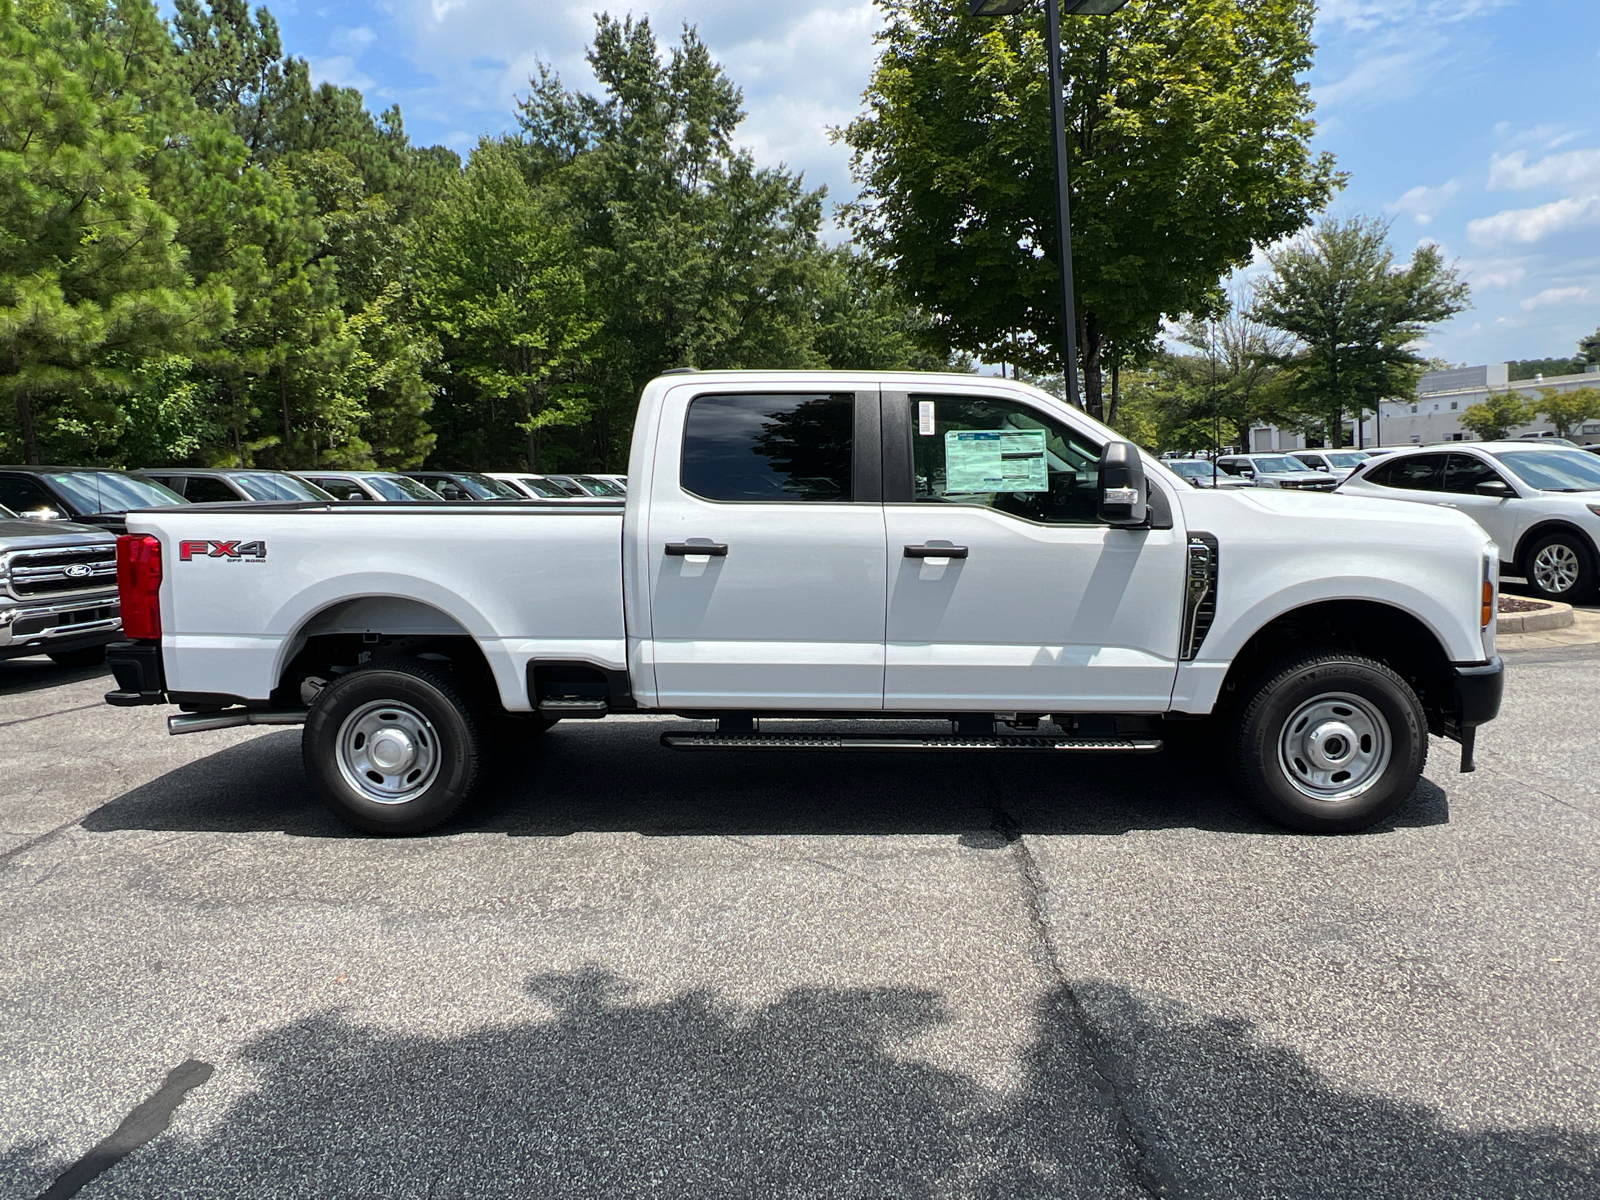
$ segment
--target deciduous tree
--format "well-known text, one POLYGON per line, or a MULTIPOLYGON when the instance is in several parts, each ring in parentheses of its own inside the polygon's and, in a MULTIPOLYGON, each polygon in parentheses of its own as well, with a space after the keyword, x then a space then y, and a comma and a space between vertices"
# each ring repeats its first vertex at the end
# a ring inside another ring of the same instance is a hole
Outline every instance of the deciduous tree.
POLYGON ((1502 440, 1513 429, 1528 422, 1531 416, 1528 405, 1516 391, 1491 392, 1484 401, 1469 407, 1460 414, 1460 424, 1483 441, 1502 440))

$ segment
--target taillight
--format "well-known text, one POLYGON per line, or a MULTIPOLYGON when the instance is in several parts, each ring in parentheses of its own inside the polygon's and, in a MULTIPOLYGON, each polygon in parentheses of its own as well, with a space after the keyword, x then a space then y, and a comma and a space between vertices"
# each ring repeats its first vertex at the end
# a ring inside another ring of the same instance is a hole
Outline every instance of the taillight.
POLYGON ((117 578, 124 635, 133 639, 157 639, 161 637, 159 591, 162 578, 161 544, 154 535, 120 535, 117 541, 117 578))

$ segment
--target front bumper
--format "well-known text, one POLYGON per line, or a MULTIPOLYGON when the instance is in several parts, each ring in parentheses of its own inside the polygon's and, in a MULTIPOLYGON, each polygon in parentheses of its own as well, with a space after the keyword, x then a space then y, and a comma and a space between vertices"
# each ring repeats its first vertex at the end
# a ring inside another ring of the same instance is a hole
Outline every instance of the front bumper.
POLYGON ((1460 769, 1464 774, 1475 770, 1474 753, 1477 728, 1497 718, 1502 703, 1504 687, 1504 663, 1498 655, 1484 664, 1453 665, 1454 682, 1451 712, 1445 714, 1445 734, 1460 743, 1462 749, 1460 769))
POLYGON ((83 597, 53 603, 27 604, 0 608, 0 659, 50 653, 54 651, 81 648, 114 641, 121 632, 120 610, 116 593, 102 596, 83 597))

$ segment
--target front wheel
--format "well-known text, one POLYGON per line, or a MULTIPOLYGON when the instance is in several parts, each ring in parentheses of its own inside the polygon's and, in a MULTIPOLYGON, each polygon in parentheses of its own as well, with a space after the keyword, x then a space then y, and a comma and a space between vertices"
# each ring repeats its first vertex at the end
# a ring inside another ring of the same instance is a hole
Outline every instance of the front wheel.
POLYGON ((307 719, 303 737, 303 755, 307 772, 331 808, 347 822, 367 832, 396 835, 423 833, 445 822, 461 808, 477 779, 482 756, 479 720, 458 690, 453 675, 427 661, 401 659, 353 670, 322 690, 307 719))
POLYGON ((1542 538, 1527 551, 1524 573, 1531 590, 1541 599, 1566 603, 1582 602, 1594 593, 1596 582, 1594 560, 1589 548, 1579 536, 1558 531, 1542 538))
POLYGON ((1413 791, 1425 766, 1427 749, 1426 720, 1419 700, 1407 683, 1382 663, 1358 655, 1324 651, 1304 653, 1282 662, 1262 675, 1236 717, 1233 739, 1234 773, 1243 793, 1272 821, 1303 832, 1342 833, 1365 829, 1393 813, 1413 791))

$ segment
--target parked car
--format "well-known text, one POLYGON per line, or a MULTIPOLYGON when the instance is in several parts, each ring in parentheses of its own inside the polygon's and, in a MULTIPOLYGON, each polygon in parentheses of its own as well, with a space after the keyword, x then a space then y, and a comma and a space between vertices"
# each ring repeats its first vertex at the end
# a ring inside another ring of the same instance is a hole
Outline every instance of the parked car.
POLYGON ((0 507, 0 659, 46 654, 60 666, 91 666, 103 660, 105 645, 122 637, 116 577, 116 537, 103 528, 59 520, 24 519, 6 507, 0 507))
POLYGON ((1367 451, 1343 449, 1339 450, 1309 449, 1290 452, 1290 456, 1313 469, 1330 475, 1336 480, 1342 480, 1370 456, 1367 451))
POLYGON ((336 498, 317 486, 286 472, 258 469, 216 468, 157 468, 140 470, 137 474, 165 486, 192 503, 237 503, 257 501, 296 502, 305 501, 328 501, 336 498))
POLYGON ((1584 448, 1570 439, 1558 436, 1554 431, 1543 431, 1520 434, 1517 440, 1537 440, 1542 445, 1555 445, 1577 449, 1584 448))
POLYGON ((1218 470, 1237 485, 1294 490, 1332 491, 1338 485, 1338 480, 1309 466, 1288 454, 1257 454, 1221 456, 1217 461, 1218 470))
POLYGON ((597 502, 596 498, 573 486, 563 486, 543 476, 511 472, 488 472, 489 478, 507 484, 525 497, 530 499, 567 504, 592 504, 597 502))
POLYGON ((1162 464, 1194 487, 1201 488, 1212 488, 1220 477, 1225 478, 1210 460, 1189 458, 1163 460, 1162 464))
POLYGON ((124 532, 127 511, 185 503, 182 497, 159 484, 125 472, 102 468, 0 466, 0 504, 23 518, 38 520, 64 520, 102 527, 116 533, 124 532))
POLYGON ((1600 555, 1600 461, 1578 449, 1516 441, 1451 444, 1451 449, 1425 448, 1397 453, 1365 466, 1340 485, 1340 494, 1405 500, 1451 508, 1471 516, 1495 539, 1504 572, 1525 577, 1536 595, 1559 602, 1585 601, 1595 596, 1600 555))
POLYGON ((400 474, 422 483, 446 501, 457 502, 495 500, 523 500, 527 497, 509 484, 481 473, 454 471, 408 471, 400 474))
POLYGON ((442 497, 424 484, 407 476, 391 472, 367 471, 307 471, 292 473, 297 477, 323 490, 339 501, 350 502, 440 502, 442 497))
POLYGON ((1303 831, 1346 832, 1385 818, 1414 791, 1432 733, 1460 740, 1467 770, 1475 728, 1497 714, 1504 672, 1496 654, 1492 542, 1468 517, 1424 506, 1279 495, 1276 490, 1197 491, 1084 412, 1021 382, 960 374, 730 371, 661 377, 644 388, 634 429, 629 476, 647 481, 625 506, 460 505, 381 513, 368 506, 240 509, 225 522, 184 508, 139 515, 125 543, 124 616, 131 639, 110 652, 117 705, 180 704, 171 732, 302 722, 306 773, 336 812, 367 831, 414 834, 451 818, 468 798, 493 735, 531 737, 555 720, 644 712, 716 720, 718 728, 669 730, 663 744, 684 751, 975 751, 1036 756, 1036 787, 1060 791, 1063 754, 1157 753, 1173 721, 1226 711, 1216 733, 1246 794, 1276 820, 1303 831), (172 552, 222 534, 261 551, 247 563, 172 552), (861 722, 822 736, 755 727, 778 714, 861 722), (871 721, 943 713, 951 725, 933 733, 878 729, 871 721))

